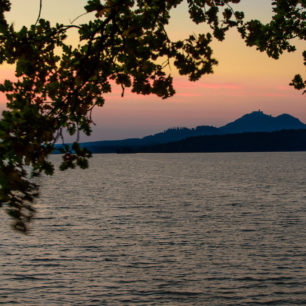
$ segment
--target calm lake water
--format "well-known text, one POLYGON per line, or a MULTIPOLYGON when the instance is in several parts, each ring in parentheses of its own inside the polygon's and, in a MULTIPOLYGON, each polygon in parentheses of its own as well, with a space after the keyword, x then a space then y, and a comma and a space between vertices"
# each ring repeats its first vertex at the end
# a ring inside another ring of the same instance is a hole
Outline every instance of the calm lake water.
MULTIPOLYGON (((58 172, 55 176, 42 179, 42 195, 37 205, 38 213, 29 236, 23 236, 10 230, 6 216, 1 211, 0 284, 0 303, 27 305, 193 305, 306 305, 306 152, 292 153, 234 153, 212 154, 170 154, 96 155, 92 158, 89 169, 58 172)), ((52 156, 57 164, 61 156, 52 156)))

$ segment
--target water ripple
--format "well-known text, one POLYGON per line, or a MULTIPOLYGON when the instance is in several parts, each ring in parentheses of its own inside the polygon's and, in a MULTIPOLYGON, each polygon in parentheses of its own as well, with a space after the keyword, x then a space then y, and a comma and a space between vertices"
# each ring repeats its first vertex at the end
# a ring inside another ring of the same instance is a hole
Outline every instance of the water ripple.
MULTIPOLYGON (((55 176, 43 178, 42 197, 37 205, 38 215, 28 236, 20 236, 8 228, 6 216, 2 215, 0 254, 0 304, 35 305, 199 305, 306 305, 306 188, 306 152, 293 153, 169 154, 95 155, 88 170, 78 171, 57 172, 55 176)), ((59 163, 59 156, 52 156, 55 162, 59 163)))

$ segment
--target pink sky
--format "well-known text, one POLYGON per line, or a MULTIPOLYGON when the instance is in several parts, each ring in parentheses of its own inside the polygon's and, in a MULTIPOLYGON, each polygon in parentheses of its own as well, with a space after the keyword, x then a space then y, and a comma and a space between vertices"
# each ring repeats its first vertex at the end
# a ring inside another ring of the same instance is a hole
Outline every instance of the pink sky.
MULTIPOLYGON (((277 115, 284 113, 289 113, 306 123, 306 98, 300 93, 287 85, 295 74, 304 72, 302 57, 303 44, 297 40, 298 52, 291 54, 285 54, 277 61, 270 59, 266 55, 244 45, 237 33, 231 32, 226 41, 222 43, 218 42, 214 43, 215 56, 219 62, 214 74, 204 77, 199 82, 191 83, 185 78, 181 77, 172 69, 175 80, 174 84, 177 94, 170 99, 162 100, 154 96, 141 96, 126 92, 125 98, 121 98, 121 92, 119 88, 114 88, 113 93, 106 96, 105 106, 94 111, 94 119, 96 123, 93 134, 90 138, 81 138, 84 141, 107 139, 117 139, 129 137, 139 137, 154 133, 175 126, 181 126, 194 127, 198 125, 209 125, 220 126, 229 122, 244 114, 260 109, 268 114, 277 115)), ((67 23, 82 12, 82 6, 87 2, 83 0, 53 0, 44 2, 42 17, 61 22, 67 23), (61 8, 60 15, 58 11, 59 4, 61 8)), ((172 20, 168 28, 169 33, 174 39, 205 30, 205 28, 193 25, 187 18, 185 3, 172 13, 172 20)), ((13 0, 12 12, 7 16, 17 27, 23 24, 27 25, 35 20, 39 0, 29 0, 25 1, 13 0)), ((247 16, 254 18, 268 19, 270 14, 269 0, 242 0, 242 8, 246 10, 247 16)), ((11 67, 0 66, 0 82, 7 78, 11 79, 14 73, 11 67)), ((0 109, 4 109, 4 96, 0 95, 0 109)), ((79 22, 84 22, 90 17, 86 16, 79 22)), ((74 43, 75 33, 69 38, 74 43)))

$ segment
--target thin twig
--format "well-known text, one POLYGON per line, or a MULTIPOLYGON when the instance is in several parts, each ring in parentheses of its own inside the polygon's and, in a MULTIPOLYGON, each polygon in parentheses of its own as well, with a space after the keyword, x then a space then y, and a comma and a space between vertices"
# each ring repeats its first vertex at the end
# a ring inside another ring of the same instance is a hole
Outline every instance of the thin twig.
POLYGON ((72 24, 77 20, 82 17, 90 13, 86 12, 78 16, 71 21, 69 22, 72 24))
POLYGON ((125 86, 121 83, 122 93, 121 92, 121 97, 124 97, 125 90, 125 86))
POLYGON ((39 14, 38 15, 37 19, 35 23, 35 27, 36 26, 41 16, 42 8, 42 0, 40 0, 39 14))

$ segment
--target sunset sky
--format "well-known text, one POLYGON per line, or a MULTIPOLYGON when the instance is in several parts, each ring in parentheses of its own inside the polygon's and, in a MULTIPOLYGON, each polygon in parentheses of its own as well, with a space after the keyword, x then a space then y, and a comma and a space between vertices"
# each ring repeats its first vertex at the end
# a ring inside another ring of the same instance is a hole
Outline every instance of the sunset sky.
MULTIPOLYGON (((229 122, 244 114, 260 109, 268 114, 277 115, 284 113, 289 113, 306 123, 306 97, 288 85, 295 74, 299 73, 303 74, 305 70, 302 58, 303 42, 296 41, 298 51, 292 54, 285 54, 277 61, 270 58, 264 53, 260 53, 253 48, 246 47, 236 32, 232 31, 227 36, 226 42, 214 42, 214 53, 219 63, 213 75, 203 77, 200 81, 191 83, 184 77, 180 77, 173 67, 172 72, 175 79, 174 85, 177 92, 175 96, 167 100, 163 100, 154 96, 142 96, 126 92, 125 97, 121 99, 121 92, 119 88, 114 88, 112 94, 107 95, 105 106, 96 110, 93 115, 96 125, 90 138, 82 137, 82 141, 113 139, 118 139, 130 137, 139 137, 158 132, 171 127, 183 126, 192 127, 199 125, 209 125, 220 126, 229 122)), ((67 24, 76 17, 84 12, 85 0, 44 0, 43 5, 42 17, 55 22, 61 22, 67 24)), ((170 37, 174 39, 184 38, 191 33, 199 33, 206 30, 203 26, 195 26, 188 18, 186 4, 181 4, 172 14, 172 19, 168 29, 170 37)), ((12 0, 12 10, 7 16, 9 21, 14 23, 16 28, 33 23, 37 17, 39 0, 12 0)), ((271 0, 243 0, 240 8, 244 10, 248 18, 256 18, 262 20, 268 20, 271 13, 271 0)), ((14 77, 14 71, 11 67, 3 65, 0 68, 0 81, 14 77)), ((72 43, 76 43, 76 33, 71 32, 69 39, 72 43)), ((91 16, 84 16, 78 20, 79 23, 86 22, 91 16)), ((0 108, 4 108, 5 100, 2 94, 0 108)))

